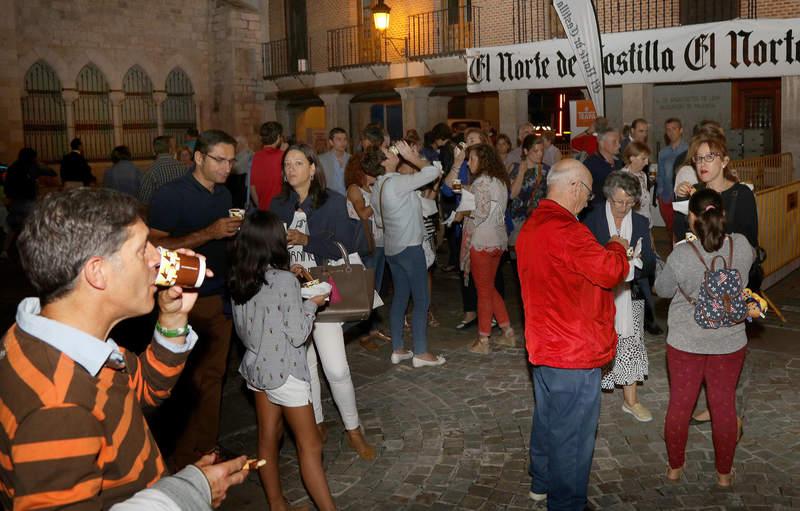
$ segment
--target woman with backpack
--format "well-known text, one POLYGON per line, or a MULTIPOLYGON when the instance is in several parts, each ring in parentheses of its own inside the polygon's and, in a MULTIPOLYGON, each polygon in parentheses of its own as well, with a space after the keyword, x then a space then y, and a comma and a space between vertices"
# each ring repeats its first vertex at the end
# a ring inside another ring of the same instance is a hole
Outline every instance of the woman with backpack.
POLYGON ((667 361, 670 383, 670 396, 664 431, 669 463, 666 479, 678 482, 683 475, 689 422, 701 385, 705 382, 711 416, 718 486, 729 487, 733 484, 733 459, 737 441, 736 386, 744 362, 747 340, 744 323, 747 311, 741 292, 747 284, 747 276, 755 256, 752 246, 743 234, 726 234, 726 218, 721 194, 711 189, 704 189, 693 194, 689 203, 689 227, 697 239, 677 243, 656 280, 654 290, 659 296, 672 299, 668 314, 667 361))

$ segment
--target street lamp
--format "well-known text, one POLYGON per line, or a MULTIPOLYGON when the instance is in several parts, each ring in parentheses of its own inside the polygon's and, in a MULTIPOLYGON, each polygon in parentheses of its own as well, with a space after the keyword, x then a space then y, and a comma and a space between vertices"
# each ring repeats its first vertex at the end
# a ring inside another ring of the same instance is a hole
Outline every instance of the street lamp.
POLYGON ((384 32, 388 28, 390 19, 390 7, 385 4, 383 0, 377 0, 377 2, 371 9, 375 28, 381 32, 384 32))

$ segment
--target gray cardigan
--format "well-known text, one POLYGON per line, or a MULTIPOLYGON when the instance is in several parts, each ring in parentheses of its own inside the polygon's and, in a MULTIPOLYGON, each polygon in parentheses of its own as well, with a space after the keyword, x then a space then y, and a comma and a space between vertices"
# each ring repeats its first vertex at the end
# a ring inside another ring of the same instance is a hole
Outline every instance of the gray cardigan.
POLYGON ((233 320, 238 335, 247 349, 239 368, 240 373, 251 387, 264 390, 276 389, 285 383, 289 375, 303 381, 310 382, 310 375, 306 360, 306 342, 312 329, 317 307, 314 302, 302 300, 299 281, 291 272, 269 268, 265 275, 266 284, 245 304, 233 304, 233 320))
MULTIPOLYGON (((715 329, 702 329, 694 319, 694 308, 678 290, 678 286, 692 298, 696 298, 704 279, 705 268, 689 245, 687 240, 676 244, 663 269, 657 275, 653 291, 662 298, 672 298, 668 314, 668 325, 667 344, 681 351, 699 354, 726 354, 736 352, 747 344, 744 322, 731 327, 715 329)), ((746 285, 750 267, 754 260, 754 252, 746 237, 740 234, 732 234, 734 246, 733 260, 730 266, 740 272, 744 287, 746 285)), ((726 238, 721 249, 712 253, 706 253, 699 241, 695 242, 709 267, 713 258, 718 255, 728 258, 730 238, 726 238)))

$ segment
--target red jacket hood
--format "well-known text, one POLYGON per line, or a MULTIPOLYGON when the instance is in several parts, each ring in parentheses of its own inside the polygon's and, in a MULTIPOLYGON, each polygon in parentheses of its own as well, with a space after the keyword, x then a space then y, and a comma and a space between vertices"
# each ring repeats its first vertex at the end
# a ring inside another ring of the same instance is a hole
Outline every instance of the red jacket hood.
POLYGON ((604 247, 597 242, 594 236, 573 214, 552 200, 544 199, 523 226, 516 244, 517 261, 525 313, 525 334, 530 363, 536 365, 580 369, 602 367, 614 358, 617 340, 614 324, 615 309, 612 289, 627 275, 629 268, 625 249, 620 244, 611 242, 604 247))

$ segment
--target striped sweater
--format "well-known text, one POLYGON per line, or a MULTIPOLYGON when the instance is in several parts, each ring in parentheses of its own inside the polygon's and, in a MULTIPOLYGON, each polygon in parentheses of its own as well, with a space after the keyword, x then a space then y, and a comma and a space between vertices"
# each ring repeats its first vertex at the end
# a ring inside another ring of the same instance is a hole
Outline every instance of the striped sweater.
POLYGON ((174 353, 154 340, 139 357, 120 348, 125 364, 125 369, 114 369, 106 365, 94 376, 64 353, 45 342, 27 333, 15 324, 6 334, 0 346, 0 503, 8 510, 64 508, 86 510, 106 509, 152 484, 167 473, 163 459, 142 413, 142 407, 154 407, 167 398, 181 371, 189 353, 174 353))

